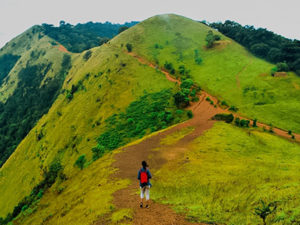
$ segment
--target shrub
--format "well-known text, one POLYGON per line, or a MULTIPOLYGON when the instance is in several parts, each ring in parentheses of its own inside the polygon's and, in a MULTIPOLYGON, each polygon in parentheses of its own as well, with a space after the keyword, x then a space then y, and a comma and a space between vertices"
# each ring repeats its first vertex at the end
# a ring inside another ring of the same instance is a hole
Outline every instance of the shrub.
POLYGON ((99 144, 95 147, 93 148, 92 149, 93 155, 93 159, 94 161, 103 156, 105 152, 105 147, 99 144))
POLYGON ((234 119, 234 118, 233 114, 217 114, 213 116, 212 119, 220 121, 225 121, 227 123, 231 123, 234 119))
POLYGON ((267 216, 271 214, 276 210, 277 206, 276 202, 272 202, 268 204, 266 204, 262 199, 261 202, 261 207, 259 207, 255 208, 255 212, 254 210, 255 215, 257 215, 263 220, 263 224, 266 225, 266 220, 267 216))
POLYGON ((254 119, 253 122, 253 127, 257 127, 257 119, 254 119))
POLYGON ((208 97, 207 96, 205 100, 210 102, 212 100, 208 97))
POLYGON ((132 44, 128 43, 127 42, 126 47, 128 52, 132 52, 132 44))
POLYGON ((75 161, 74 166, 76 166, 80 168, 82 170, 84 167, 84 165, 86 162, 85 154, 84 154, 80 156, 79 156, 77 160, 75 161))
POLYGON ((248 120, 243 119, 241 120, 240 121, 240 127, 249 127, 250 121, 248 120))
POLYGON ((292 131, 290 130, 288 130, 288 134, 291 135, 292 135, 292 131))
POLYGON ((280 62, 276 64, 277 70, 279 72, 288 72, 289 71, 289 67, 288 67, 287 63, 283 62, 280 62))
POLYGON ((83 55, 83 59, 86 61, 91 57, 92 53, 93 52, 89 50, 83 55))
POLYGON ((193 116, 193 114, 191 110, 188 110, 187 113, 188 118, 192 118, 193 116))
POLYGON ((229 106, 226 101, 222 100, 224 101, 221 101, 221 106, 225 106, 228 107, 229 106))
POLYGON ((232 106, 228 109, 231 111, 237 112, 238 110, 238 108, 234 106, 232 106))
POLYGON ((235 124, 236 126, 240 126, 240 118, 238 116, 235 120, 235 124))
POLYGON ((190 89, 193 85, 194 84, 193 80, 189 79, 187 79, 183 81, 180 86, 182 88, 190 89))
POLYGON ((168 71, 173 75, 175 74, 175 70, 172 63, 170 63, 166 61, 164 65, 164 68, 168 71))

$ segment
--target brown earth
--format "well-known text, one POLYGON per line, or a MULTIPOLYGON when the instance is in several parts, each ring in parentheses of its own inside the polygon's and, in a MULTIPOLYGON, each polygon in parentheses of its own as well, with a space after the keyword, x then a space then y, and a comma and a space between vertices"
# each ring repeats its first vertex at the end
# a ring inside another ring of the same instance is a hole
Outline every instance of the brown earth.
MULTIPOLYGON (((164 205, 150 200, 150 208, 148 209, 139 207, 139 201, 137 173, 142 160, 146 160, 150 166, 152 174, 164 165, 167 161, 176 159, 183 156, 189 143, 199 136, 205 131, 211 128, 214 122, 211 118, 218 113, 227 113, 229 111, 218 106, 218 100, 204 91, 201 91, 201 94, 198 93, 199 101, 192 104, 189 108, 193 113, 194 117, 187 121, 176 125, 172 127, 149 136, 136 144, 131 145, 123 148, 119 154, 116 154, 113 166, 119 170, 114 174, 114 178, 131 180, 131 185, 126 188, 116 192, 114 195, 114 203, 117 209, 126 208, 133 209, 133 221, 125 218, 125 222, 131 222, 135 225, 177 225, 200 224, 202 223, 193 223, 186 220, 184 215, 176 214, 169 205, 164 205), (181 139, 173 145, 169 146, 160 145, 160 140, 169 135, 186 127, 194 127, 194 130, 181 139), (215 104, 214 106, 205 100, 208 96, 215 104), (159 147, 160 151, 154 150, 159 147)), ((159 68, 153 64, 140 57, 134 53, 126 53, 134 57, 141 63, 149 66, 155 69, 159 69, 166 77, 170 81, 179 84, 182 82, 172 77, 168 72, 159 68)), ((277 128, 273 128, 274 134, 291 139, 286 131, 277 128)), ((103 224, 108 224, 109 220, 102 219, 94 223, 98 225, 103 224)), ((258 127, 264 127, 269 130, 269 126, 261 123, 257 123, 258 127)), ((300 135, 295 134, 296 141, 300 141, 300 135)))

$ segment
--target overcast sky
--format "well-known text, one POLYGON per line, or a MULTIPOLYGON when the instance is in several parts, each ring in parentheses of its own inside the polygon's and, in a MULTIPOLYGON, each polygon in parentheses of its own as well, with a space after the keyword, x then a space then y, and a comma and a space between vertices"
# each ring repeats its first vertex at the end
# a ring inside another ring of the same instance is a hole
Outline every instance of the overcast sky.
POLYGON ((100 22, 110 21, 116 23, 122 23, 128 21, 140 21, 157 14, 170 13, 175 13, 197 20, 206 20, 210 22, 223 21, 228 19, 233 20, 244 25, 253 25, 256 27, 263 27, 289 38, 300 40, 300 0, 207 0, 0 0, 0 47, 13 38, 35 24, 47 23, 57 25, 61 19, 72 24, 80 23, 84 23, 89 21, 100 22))

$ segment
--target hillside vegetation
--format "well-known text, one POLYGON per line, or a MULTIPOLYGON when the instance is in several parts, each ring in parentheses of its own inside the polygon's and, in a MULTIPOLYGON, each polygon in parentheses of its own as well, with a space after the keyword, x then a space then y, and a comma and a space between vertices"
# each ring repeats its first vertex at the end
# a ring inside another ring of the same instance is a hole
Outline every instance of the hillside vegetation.
POLYGON ((251 52, 256 55, 265 59, 273 63, 279 63, 286 62, 290 70, 294 71, 300 76, 300 40, 291 40, 283 37, 265 29, 261 28, 256 29, 252 26, 242 26, 235 22, 227 20, 223 23, 213 23, 209 25, 216 29, 217 29, 225 35, 233 39, 247 48, 251 52))
MULTIPOLYGON (((48 171, 50 165, 53 160, 58 160, 63 168, 63 172, 70 180, 79 175, 74 163, 83 153, 87 162, 83 165, 86 167, 101 154, 101 148, 97 151, 97 145, 106 145, 103 143, 97 143, 97 138, 109 131, 112 124, 110 118, 115 114, 121 115, 125 112, 130 113, 130 103, 134 104, 135 100, 143 101, 144 96, 151 96, 151 93, 157 93, 155 98, 147 97, 147 105, 161 107, 162 114, 152 116, 162 123, 161 127, 157 127, 151 130, 156 130, 187 118, 187 116, 181 115, 176 116, 174 102, 172 94, 158 94, 162 91, 167 93, 175 91, 175 85, 169 82, 160 72, 141 64, 132 57, 126 54, 122 50, 105 45, 92 50, 90 58, 85 59, 85 53, 75 56, 72 68, 66 78, 63 88, 63 93, 59 95, 57 99, 47 114, 38 123, 21 143, 13 154, 1 169, 0 190, 2 194, 0 203, 1 211, 0 216, 4 218, 25 196, 30 194, 31 190, 43 179, 43 174, 48 171), (180 119, 163 122, 168 114, 174 115, 180 119), (169 97, 168 110, 159 102, 161 98, 165 105, 168 101, 169 97)), ((129 114, 131 118, 125 119, 130 123, 135 123, 137 132, 125 137, 123 144, 141 137, 150 132, 153 125, 144 125, 137 123, 150 112, 148 106, 143 113, 136 116, 129 114)), ((59 211, 65 201, 59 206, 57 201, 48 202, 55 205, 55 210, 59 211)), ((69 195, 67 202, 71 202, 73 196, 69 195)), ((105 150, 116 148, 119 144, 110 148, 105 148, 105 150)), ((54 186, 49 190, 50 195, 54 190, 54 186)), ((89 173, 95 173, 92 169, 89 173)))
MULTIPOLYGON (((300 222, 299 197, 299 185, 298 172, 300 168, 300 148, 299 144, 289 142, 273 135, 255 130, 240 128, 225 123, 217 122, 214 127, 188 145, 185 155, 179 159, 168 162, 164 167, 155 173, 155 182, 153 182, 153 194, 155 199, 160 202, 173 205, 174 209, 179 212, 187 212, 187 218, 192 221, 222 224, 260 224, 261 220, 258 216, 254 214, 255 208, 260 206, 260 199, 267 203, 276 202, 277 206, 276 212, 267 217, 268 224, 296 224, 300 222)), ((170 136, 165 138, 169 145, 176 145, 177 140, 170 136)))
MULTIPOLYGON (((278 201, 278 210, 267 219, 280 224, 298 222, 299 212, 298 199, 293 196, 299 196, 297 176, 299 160, 299 145, 280 138, 257 129, 242 128, 219 122, 202 136, 196 137, 203 130, 212 127, 211 115, 218 103, 202 96, 199 102, 211 108, 203 121, 200 112, 207 112, 200 108, 195 115, 195 127, 187 127, 182 121, 194 116, 190 111, 184 111, 190 100, 197 101, 198 84, 206 91, 217 96, 224 106, 230 106, 244 115, 296 132, 300 132, 299 78, 293 72, 281 77, 272 77, 270 71, 273 65, 253 56, 237 43, 205 25, 177 15, 159 15, 146 20, 124 31, 104 45, 68 57, 63 47, 44 34, 33 36, 38 40, 36 46, 49 48, 43 57, 32 60, 36 53, 28 52, 22 55, 29 43, 35 43, 19 36, 2 50, 11 67, 17 56, 21 57, 3 81, 1 103, 8 104, 10 96, 17 92, 17 84, 39 83, 40 90, 47 79, 59 74, 62 83, 51 99, 51 106, 21 142, 0 170, 0 223, 25 224, 104 224, 109 221, 113 224, 130 223, 134 216, 133 209, 116 207, 113 203, 115 191, 129 187, 133 181, 115 176, 117 169, 112 165, 121 151, 120 147, 127 145, 133 146, 161 133, 149 134, 169 127, 178 123, 183 129, 165 136, 158 144, 170 147, 169 152, 164 148, 146 149, 158 153, 165 151, 174 160, 157 160, 157 164, 164 162, 154 174, 153 191, 156 202, 172 204, 176 211, 187 214, 189 220, 198 222, 240 224, 258 223, 260 219, 252 214, 262 198, 265 202, 278 201), (184 148, 176 149, 176 143, 188 135, 188 142, 184 148), (183 81, 178 85, 167 74, 162 72, 160 68, 183 81), (71 68, 60 73, 65 64, 66 56, 71 62, 71 68), (53 58, 57 70, 46 69, 53 58), (29 65, 20 68, 18 73, 13 72, 21 62, 29 65), (14 53, 10 52, 14 44, 20 46, 14 53), (209 47, 206 42, 208 33, 212 42, 209 47), (176 158, 176 150, 185 157, 176 158), (152 64, 144 63, 148 59, 152 64), (8 82, 14 79, 20 82, 8 82)), ((154 154, 143 156, 151 160, 154 154)), ((137 149, 142 154, 145 149, 137 149)), ((29 88, 23 88, 24 94, 29 88)))
POLYGON ((206 35, 211 28, 201 23, 176 15, 163 15, 158 17, 153 17, 135 26, 131 29, 123 32, 110 42, 119 47, 130 43, 133 51, 163 68, 172 69, 175 76, 189 76, 200 85, 203 89, 219 98, 219 100, 225 100, 229 106, 234 106, 239 109, 239 113, 251 118, 256 118, 260 121, 289 130, 300 133, 300 104, 299 100, 300 88, 300 78, 291 72, 282 77, 271 77, 270 70, 275 66, 265 61, 255 57, 237 43, 218 32, 213 30, 214 33, 220 35, 221 41, 216 41, 213 47, 209 49, 206 48, 206 35))
POLYGON ((25 137, 42 115, 46 113, 56 98, 60 90, 66 75, 71 66, 71 56, 60 51, 51 44, 52 39, 41 34, 41 27, 35 26, 10 42, 0 51, 0 168, 12 153, 19 143, 25 137))
POLYGON ((42 27, 45 34, 60 43, 70 51, 73 52, 79 53, 85 50, 102 45, 104 43, 118 34, 122 30, 120 29, 128 28, 138 23, 137 22, 133 22, 122 24, 113 24, 108 22, 104 23, 96 23, 90 22, 82 24, 72 25, 61 20, 59 27, 56 27, 50 24, 43 24, 42 27))

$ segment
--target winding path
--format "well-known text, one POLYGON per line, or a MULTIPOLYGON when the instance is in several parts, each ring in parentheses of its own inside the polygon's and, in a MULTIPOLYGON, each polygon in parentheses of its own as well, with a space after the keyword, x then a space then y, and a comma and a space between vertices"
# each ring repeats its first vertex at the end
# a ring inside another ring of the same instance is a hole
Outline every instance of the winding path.
MULTIPOLYGON (((159 169, 168 161, 182 157, 187 149, 188 144, 204 132, 212 127, 215 121, 210 119, 217 113, 223 113, 228 111, 210 104, 206 99, 208 97, 216 103, 219 100, 202 90, 200 95, 198 93, 199 101, 192 104, 189 108, 194 114, 193 118, 189 120, 162 131, 157 132, 141 140, 134 144, 123 148, 120 153, 115 155, 115 161, 112 165, 119 171, 112 176, 118 179, 128 179, 132 182, 128 187, 115 193, 113 202, 117 209, 126 208, 133 209, 133 222, 128 218, 126 222, 131 222, 135 225, 177 225, 202 224, 204 223, 193 223, 186 221, 184 215, 177 214, 172 210, 170 206, 152 202, 149 209, 139 208, 139 197, 137 193, 138 182, 136 177, 141 160, 147 160, 150 165, 152 173, 159 169), (176 143, 169 146, 160 145, 160 140, 168 135, 181 130, 186 127, 194 127, 193 131, 185 136, 176 143), (159 147, 161 151, 154 151, 159 147)), ((148 62, 134 53, 129 53, 125 52, 135 58, 141 63, 149 66, 155 69, 159 69, 166 77, 169 81, 177 83, 179 85, 181 82, 172 77, 168 72, 159 68, 150 62, 148 62)), ((288 138, 287 132, 277 128, 272 128, 277 135, 288 138)), ((107 217, 107 221, 102 219, 94 223, 98 225, 109 223, 109 217, 107 217)), ((258 126, 268 128, 269 126, 261 123, 257 123, 258 126)), ((295 136, 299 142, 300 137, 297 133, 295 136)))

